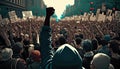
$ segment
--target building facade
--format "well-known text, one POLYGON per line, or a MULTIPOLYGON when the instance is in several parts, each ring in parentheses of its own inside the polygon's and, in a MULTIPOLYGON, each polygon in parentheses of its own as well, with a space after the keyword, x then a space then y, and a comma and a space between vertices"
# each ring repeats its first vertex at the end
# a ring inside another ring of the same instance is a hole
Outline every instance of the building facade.
POLYGON ((27 10, 31 11, 30 10, 32 11, 34 16, 45 16, 46 5, 45 5, 43 0, 27 0, 26 6, 27 10))
POLYGON ((32 11, 33 15, 36 16, 45 16, 45 11, 46 5, 45 5, 43 0, 0 0, 0 13, 4 19, 5 18, 7 17, 8 18, 9 17, 8 12, 11 11, 15 11, 18 17, 22 18, 23 16, 22 15, 22 11, 32 11))
POLYGON ((79 15, 84 14, 84 12, 88 12, 93 11, 91 12, 96 13, 96 10, 99 9, 97 8, 102 9, 102 4, 104 3, 106 7, 106 9, 110 9, 117 8, 114 10, 120 10, 120 0, 75 0, 74 5, 72 6, 66 7, 66 11, 65 16, 79 15))
POLYGON ((16 13, 18 17, 22 17, 22 11, 25 10, 26 10, 26 1, 24 0, 0 0, 0 13, 4 19, 5 18, 7 17, 8 18, 9 17, 8 12, 10 11, 14 11, 12 10, 16 11, 16 13))

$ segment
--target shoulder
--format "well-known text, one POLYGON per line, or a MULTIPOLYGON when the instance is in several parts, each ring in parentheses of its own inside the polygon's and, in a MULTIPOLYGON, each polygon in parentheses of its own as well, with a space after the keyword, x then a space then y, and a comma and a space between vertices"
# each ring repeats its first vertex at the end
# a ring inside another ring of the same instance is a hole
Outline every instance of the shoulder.
POLYGON ((25 60, 21 58, 19 58, 15 59, 19 62, 20 62, 24 64, 26 64, 26 61, 25 60))

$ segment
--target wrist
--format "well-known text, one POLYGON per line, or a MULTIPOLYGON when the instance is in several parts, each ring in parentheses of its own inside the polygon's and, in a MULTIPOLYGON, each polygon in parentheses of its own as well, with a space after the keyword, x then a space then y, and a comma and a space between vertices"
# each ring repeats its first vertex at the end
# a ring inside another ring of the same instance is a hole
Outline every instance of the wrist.
POLYGON ((46 15, 46 18, 50 18, 52 16, 46 15))

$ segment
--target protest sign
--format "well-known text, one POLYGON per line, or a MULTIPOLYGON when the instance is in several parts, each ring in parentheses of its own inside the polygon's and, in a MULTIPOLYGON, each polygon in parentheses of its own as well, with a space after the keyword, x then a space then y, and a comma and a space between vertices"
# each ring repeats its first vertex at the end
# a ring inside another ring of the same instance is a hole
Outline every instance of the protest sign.
POLYGON ((22 11, 23 17, 23 19, 32 18, 33 18, 33 16, 32 11, 22 11))
POLYGON ((96 16, 92 15, 90 17, 90 21, 95 21, 96 20, 96 16))
POLYGON ((106 15, 107 16, 111 16, 112 14, 112 10, 108 9, 106 15))
POLYGON ((16 14, 16 12, 15 11, 11 11, 9 12, 8 13, 10 18, 15 16, 16 14))
POLYGON ((100 12, 100 9, 97 9, 96 15, 97 14, 101 13, 100 12))
POLYGON ((105 16, 103 12, 102 14, 99 14, 98 17, 97 21, 100 22, 105 22, 106 16, 106 14, 105 16))
POLYGON ((87 19, 87 14, 86 11, 82 17, 82 21, 86 21, 87 19))
POLYGON ((12 23, 16 22, 18 17, 17 16, 15 11, 12 11, 8 12, 11 22, 12 23))
POLYGON ((97 9, 96 14, 96 18, 98 21, 98 17, 100 13, 100 9, 97 9))
POLYGON ((113 17, 109 15, 110 16, 106 16, 106 19, 111 22, 113 19, 113 17))
POLYGON ((120 11, 116 11, 115 14, 115 19, 119 21, 120 21, 120 11))
POLYGON ((10 22, 8 18, 5 18, 0 21, 0 26, 2 26, 2 27, 6 25, 10 22))

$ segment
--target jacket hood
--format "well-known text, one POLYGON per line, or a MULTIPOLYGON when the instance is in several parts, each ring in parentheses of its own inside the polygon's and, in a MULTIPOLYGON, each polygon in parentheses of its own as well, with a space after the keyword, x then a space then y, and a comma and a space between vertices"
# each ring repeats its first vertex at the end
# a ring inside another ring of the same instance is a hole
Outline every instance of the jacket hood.
POLYGON ((53 67, 62 67, 60 68, 64 67, 62 68, 74 67, 78 67, 82 68, 82 59, 78 52, 75 48, 68 44, 65 44, 61 46, 56 50, 54 57, 53 55, 53 64, 52 62, 53 67))

